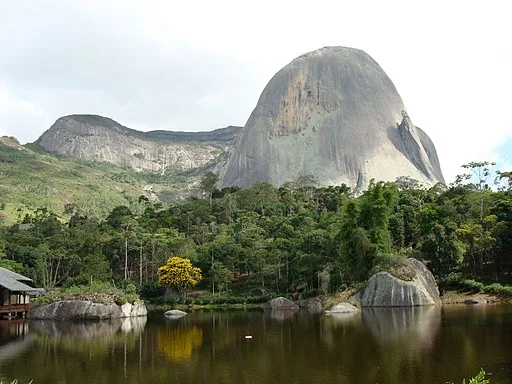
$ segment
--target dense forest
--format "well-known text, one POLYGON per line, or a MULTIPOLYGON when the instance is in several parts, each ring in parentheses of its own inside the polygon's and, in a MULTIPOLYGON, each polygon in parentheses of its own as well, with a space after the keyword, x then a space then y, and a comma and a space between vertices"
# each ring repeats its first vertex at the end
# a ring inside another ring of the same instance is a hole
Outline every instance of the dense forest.
POLYGON ((218 178, 214 173, 204 174, 200 184, 203 194, 179 204, 165 207, 142 196, 135 205, 115 207, 106 218, 88 217, 73 203, 66 207, 72 218, 66 222, 44 208, 26 216, 20 224, 0 227, 0 265, 32 277, 36 285, 49 289, 59 286, 83 285, 95 281, 131 281, 147 291, 156 285, 158 268, 174 255, 187 258, 201 270, 204 277, 198 288, 216 292, 230 292, 232 286, 243 284, 262 287, 271 292, 320 291, 328 293, 364 280, 377 270, 392 267, 406 257, 414 257, 426 262, 439 281, 471 281, 476 284, 511 283, 512 277, 512 174, 493 171, 493 164, 485 162, 464 165, 468 173, 459 176, 452 186, 438 184, 427 190, 410 178, 399 178, 394 183, 373 182, 365 192, 355 195, 345 185, 317 188, 315 177, 303 177, 296 183, 286 183, 280 189, 259 181, 247 190, 236 187, 216 189, 218 178))

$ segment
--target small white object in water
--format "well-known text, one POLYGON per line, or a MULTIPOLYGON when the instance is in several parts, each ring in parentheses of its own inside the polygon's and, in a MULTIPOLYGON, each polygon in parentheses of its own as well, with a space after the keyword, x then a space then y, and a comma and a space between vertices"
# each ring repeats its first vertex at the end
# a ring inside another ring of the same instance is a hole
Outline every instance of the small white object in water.
POLYGON ((252 339, 252 336, 250 335, 246 335, 245 338, 248 339, 252 339))

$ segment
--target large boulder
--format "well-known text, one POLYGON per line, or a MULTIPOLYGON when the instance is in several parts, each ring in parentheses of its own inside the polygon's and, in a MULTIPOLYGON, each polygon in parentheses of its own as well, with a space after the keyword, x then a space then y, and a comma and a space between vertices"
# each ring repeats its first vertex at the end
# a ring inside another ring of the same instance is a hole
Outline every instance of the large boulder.
POLYGON ((126 303, 120 306, 121 312, 121 318, 140 317, 147 316, 147 309, 144 304, 140 303, 126 303))
POLYGON ((264 310, 298 310, 299 306, 290 300, 283 297, 278 297, 267 302, 264 306, 264 310))
POLYGON ((380 272, 372 276, 365 287, 357 294, 355 298, 362 307, 404 307, 413 306, 436 305, 441 304, 438 287, 433 275, 424 264, 417 260, 412 258, 407 260, 406 264, 400 268, 402 278, 397 277, 387 272, 380 272))
POLYGON ((147 309, 143 303, 127 303, 121 306, 114 304, 102 304, 84 300, 63 300, 32 309, 27 313, 27 317, 31 319, 48 320, 96 320, 145 316, 147 315, 147 309))
POLYGON ((174 309, 175 310, 169 310, 164 313, 165 316, 169 318, 173 318, 174 319, 183 317, 187 315, 187 313, 183 311, 174 309))
POLYGON ((308 312, 315 313, 322 312, 324 308, 322 300, 320 297, 315 297, 313 298, 301 300, 296 301, 297 306, 298 305, 300 309, 307 310, 308 312))

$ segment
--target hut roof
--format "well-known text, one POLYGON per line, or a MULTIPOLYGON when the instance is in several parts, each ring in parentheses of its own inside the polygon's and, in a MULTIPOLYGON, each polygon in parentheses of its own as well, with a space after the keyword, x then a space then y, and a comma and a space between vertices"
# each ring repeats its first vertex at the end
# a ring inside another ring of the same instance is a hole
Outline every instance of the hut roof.
POLYGON ((6 276, 18 281, 25 281, 30 282, 33 280, 32 279, 17 273, 9 270, 2 267, 0 267, 0 279, 2 276, 6 276))
POLYGON ((28 282, 33 281, 29 278, 24 276, 8 270, 4 268, 0 267, 0 286, 2 286, 13 292, 21 292, 23 293, 37 295, 42 293, 41 289, 31 287, 22 282, 23 281, 28 282))

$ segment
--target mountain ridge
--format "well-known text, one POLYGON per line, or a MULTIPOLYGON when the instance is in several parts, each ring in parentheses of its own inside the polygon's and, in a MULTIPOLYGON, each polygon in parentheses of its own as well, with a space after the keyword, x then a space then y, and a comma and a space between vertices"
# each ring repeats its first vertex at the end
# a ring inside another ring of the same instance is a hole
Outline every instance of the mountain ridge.
POLYGON ((124 167, 129 167, 139 171, 164 172, 171 170, 183 171, 204 167, 213 161, 228 148, 237 136, 240 128, 235 126, 230 126, 206 132, 188 132, 166 131, 161 130, 145 132, 135 130, 124 126, 111 118, 95 115, 68 115, 60 118, 45 132, 34 143, 50 153, 69 156, 89 161, 101 161, 124 167))
POLYGON ((74 157, 89 161, 101 161, 137 170, 161 173, 217 171, 220 176, 220 185, 248 187, 257 181, 268 182, 276 186, 308 176, 314 176, 319 186, 345 184, 354 189, 363 190, 371 179, 393 181, 403 176, 412 178, 427 186, 444 181, 435 146, 426 133, 414 125, 394 84, 375 60, 364 51, 354 48, 330 46, 302 54, 276 73, 265 87, 244 128, 234 126, 203 132, 182 132, 158 130, 142 132, 124 126, 113 119, 96 115, 68 115, 60 118, 34 143, 51 153, 74 157))

